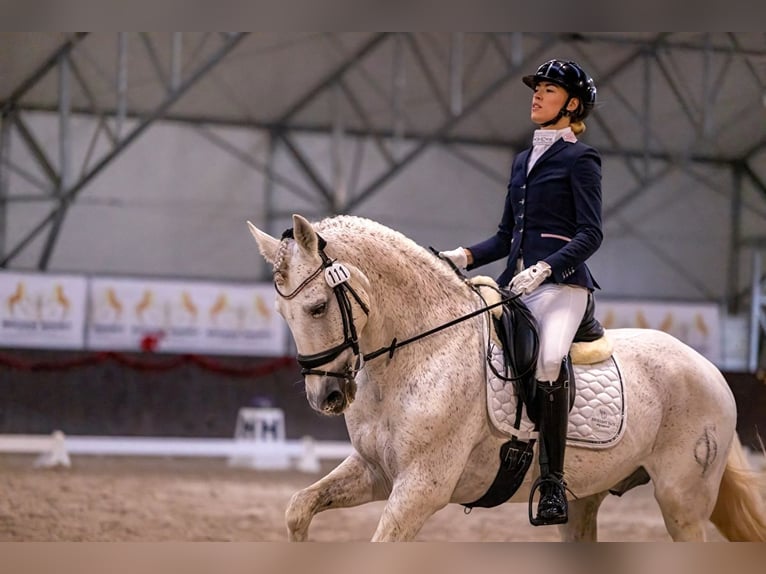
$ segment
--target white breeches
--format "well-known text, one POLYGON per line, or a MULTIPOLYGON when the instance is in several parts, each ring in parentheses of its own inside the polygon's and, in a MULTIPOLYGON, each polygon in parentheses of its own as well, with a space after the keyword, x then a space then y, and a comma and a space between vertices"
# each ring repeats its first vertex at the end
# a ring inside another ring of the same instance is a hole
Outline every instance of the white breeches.
POLYGON ((541 381, 556 381, 559 375, 562 360, 568 353, 587 306, 588 290, 582 287, 562 284, 543 284, 530 294, 522 296, 522 300, 528 307, 537 320, 539 329, 540 347, 537 365, 536 378, 541 381))

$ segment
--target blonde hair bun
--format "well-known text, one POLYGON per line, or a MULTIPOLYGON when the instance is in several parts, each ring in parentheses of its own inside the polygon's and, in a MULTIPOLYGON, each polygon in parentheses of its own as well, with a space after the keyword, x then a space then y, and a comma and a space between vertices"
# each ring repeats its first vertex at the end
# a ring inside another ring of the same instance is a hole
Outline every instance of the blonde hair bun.
POLYGON ((584 122, 584 121, 571 122, 570 127, 575 135, 579 135, 584 132, 586 131, 586 126, 584 122))

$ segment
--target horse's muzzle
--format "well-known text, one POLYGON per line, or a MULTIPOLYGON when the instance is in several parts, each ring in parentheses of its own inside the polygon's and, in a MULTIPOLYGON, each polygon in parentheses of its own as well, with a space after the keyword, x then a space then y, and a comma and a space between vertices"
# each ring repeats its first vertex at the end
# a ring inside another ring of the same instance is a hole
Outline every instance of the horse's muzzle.
POLYGON ((333 416, 341 415, 354 400, 356 392, 356 383, 351 372, 347 377, 343 378, 325 376, 320 378, 319 386, 316 393, 312 393, 307 390, 307 395, 309 402, 313 409, 324 415, 333 416))

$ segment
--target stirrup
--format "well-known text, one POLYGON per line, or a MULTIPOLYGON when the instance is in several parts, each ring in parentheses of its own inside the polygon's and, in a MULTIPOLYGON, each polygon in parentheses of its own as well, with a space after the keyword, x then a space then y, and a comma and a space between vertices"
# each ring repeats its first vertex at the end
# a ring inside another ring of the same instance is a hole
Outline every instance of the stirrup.
POLYGON ((566 486, 563 480, 558 478, 554 475, 548 475, 544 477, 538 477, 531 486, 528 507, 529 522, 534 526, 540 526, 564 524, 568 522, 568 508, 564 515, 552 518, 542 518, 539 516, 533 516, 533 510, 534 496, 535 492, 539 490, 544 483, 551 483, 560 488, 563 494, 566 503, 566 486))

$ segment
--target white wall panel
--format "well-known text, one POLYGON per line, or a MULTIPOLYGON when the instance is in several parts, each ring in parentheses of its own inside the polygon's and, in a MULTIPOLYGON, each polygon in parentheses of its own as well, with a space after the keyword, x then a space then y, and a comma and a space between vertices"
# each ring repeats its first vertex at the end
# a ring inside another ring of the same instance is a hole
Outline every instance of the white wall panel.
MULTIPOLYGON (((248 219, 267 226, 269 213, 281 214, 268 227, 275 236, 291 224, 289 215, 295 211, 316 219, 328 213, 328 207, 282 143, 273 159, 276 172, 306 190, 310 196, 305 199, 276 184, 270 212, 262 174, 209 142, 193 126, 160 122, 153 126, 86 187, 70 209, 49 265, 51 270, 101 273, 225 279, 262 279, 264 266, 244 223, 248 219)), ((720 190, 711 189, 680 172, 658 181, 605 221, 605 242, 590 263, 606 297, 628 297, 720 300, 725 290, 729 255, 731 176, 727 170, 710 168, 703 173, 720 190)), ((475 148, 459 150, 484 164, 490 172, 477 170, 442 146, 433 145, 351 212, 398 229, 422 245, 445 249, 477 242, 493 234, 502 213, 512 154, 506 149, 475 148)), ((619 158, 604 157, 604 194, 606 211, 636 191, 637 182, 619 158)), ((6 247, 10 248, 52 208, 50 203, 8 203, 6 247)), ((327 136, 292 136, 297 147, 318 166, 317 171, 331 189, 335 180, 330 165, 333 145, 327 136)), ((215 133, 265 165, 269 144, 263 131, 216 128, 215 133)), ((744 234, 763 235, 766 202, 759 191, 745 188, 744 234)), ((361 192, 386 169, 386 163, 372 140, 364 142, 364 160, 357 187, 346 191, 351 195, 361 192)), ((38 115, 31 123, 37 136, 55 151, 57 117, 38 115)), ((345 136, 341 142, 341 171, 347 185, 358 141, 345 136)), ((11 268, 35 268, 42 243, 40 237, 13 262, 11 268)), ((83 158, 91 133, 80 117, 74 130, 76 158, 83 158)), ((11 149, 15 164, 36 171, 22 143, 15 137, 11 149)), ((13 174, 10 194, 32 194, 34 187, 13 174)), ((496 276, 501 270, 501 262, 476 272, 496 276)), ((397 150, 387 141, 391 150, 403 154, 414 144, 406 142, 397 150)), ((743 286, 749 279, 747 265, 742 270, 743 286)))

